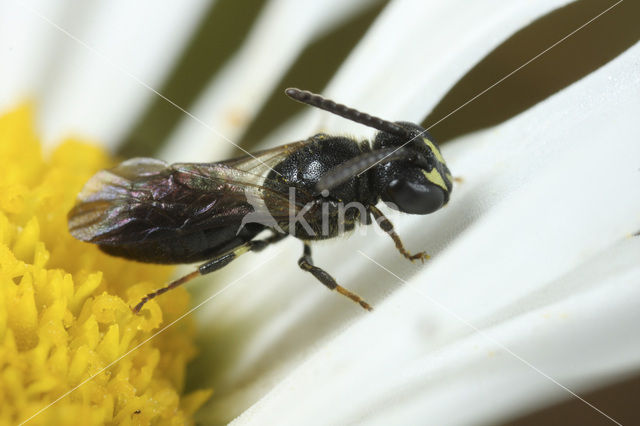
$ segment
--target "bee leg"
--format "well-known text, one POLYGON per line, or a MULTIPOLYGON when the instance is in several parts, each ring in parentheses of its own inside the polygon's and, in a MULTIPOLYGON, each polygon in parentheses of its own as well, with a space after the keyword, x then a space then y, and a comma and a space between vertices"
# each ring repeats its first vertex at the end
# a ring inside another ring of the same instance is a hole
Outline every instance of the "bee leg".
POLYGON ((250 245, 250 251, 258 252, 262 250, 268 246, 281 240, 290 235, 286 233, 278 233, 274 231, 272 235, 264 239, 248 241, 250 242, 246 243, 250 245))
POLYGON ((227 252, 221 254, 201 265, 194 271, 169 283, 169 284, 148 294, 141 298, 140 302, 132 309, 134 313, 139 313, 144 304, 150 300, 199 276, 213 272, 220 269, 228 264, 239 256, 250 251, 260 251, 269 245, 274 243, 288 236, 288 234, 283 234, 273 233, 275 234, 262 240, 251 240, 227 252))
POLYGON ((385 215, 378 209, 374 206, 369 206, 368 209, 373 216, 376 222, 380 227, 384 231, 392 238, 398 251, 406 258, 412 261, 419 259, 423 262, 430 257, 426 252, 420 252, 416 254, 412 254, 405 249, 402 242, 396 233, 393 225, 385 215))
POLYGON ((347 297, 361 306, 368 311, 372 311, 373 308, 360 297, 341 286, 337 284, 334 278, 322 269, 313 265, 311 254, 311 248, 309 244, 305 242, 303 256, 298 261, 299 267, 305 271, 309 272, 317 279, 331 290, 335 290, 339 293, 347 297))
POLYGON ((139 302, 132 310, 135 314, 139 313, 145 303, 152 299, 156 297, 197 277, 201 275, 199 269, 198 269, 190 273, 171 282, 167 285, 148 294, 141 298, 139 302))

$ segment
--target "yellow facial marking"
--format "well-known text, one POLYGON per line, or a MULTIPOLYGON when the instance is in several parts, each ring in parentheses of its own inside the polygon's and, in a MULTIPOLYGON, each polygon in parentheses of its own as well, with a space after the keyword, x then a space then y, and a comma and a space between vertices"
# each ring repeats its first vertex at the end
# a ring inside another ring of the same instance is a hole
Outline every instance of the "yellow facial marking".
POLYGON ((434 154, 437 160, 443 164, 446 164, 444 159, 440 152, 440 151, 435 145, 433 142, 426 138, 423 138, 424 143, 431 149, 434 154))
POLYGON ((430 173, 423 170, 422 171, 425 177, 432 183, 436 185, 441 187, 443 190, 448 192, 448 190, 443 178, 436 168, 433 168, 430 173))

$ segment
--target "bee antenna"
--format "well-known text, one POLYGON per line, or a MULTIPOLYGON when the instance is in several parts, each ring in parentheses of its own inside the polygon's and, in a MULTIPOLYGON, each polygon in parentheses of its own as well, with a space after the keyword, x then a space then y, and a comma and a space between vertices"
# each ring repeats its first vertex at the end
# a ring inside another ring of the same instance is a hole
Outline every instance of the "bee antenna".
POLYGON ((409 161, 413 164, 426 170, 431 170, 432 166, 425 158, 420 156, 415 152, 406 148, 389 147, 367 152, 346 161, 325 173, 318 181, 316 185, 316 190, 320 193, 326 190, 330 190, 355 176, 365 172, 378 163, 386 163, 401 160, 409 161))
POLYGON ((322 109, 347 119, 376 129, 388 133, 407 138, 413 138, 412 133, 406 129, 392 122, 367 114, 325 98, 317 94, 295 88, 289 88, 285 90, 285 94, 293 100, 322 109))

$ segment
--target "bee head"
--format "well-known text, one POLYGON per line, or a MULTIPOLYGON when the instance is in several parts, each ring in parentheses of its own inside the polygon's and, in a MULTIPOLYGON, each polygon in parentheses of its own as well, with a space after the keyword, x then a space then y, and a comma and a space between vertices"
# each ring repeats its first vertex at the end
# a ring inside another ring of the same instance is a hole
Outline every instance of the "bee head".
POLYGON ((309 92, 289 87, 285 92, 290 98, 379 130, 373 144, 373 150, 345 163, 340 167, 326 174, 317 184, 318 192, 332 188, 357 174, 366 172, 373 173, 374 187, 379 193, 382 200, 391 207, 403 212, 413 214, 427 214, 436 211, 447 203, 452 189, 451 174, 438 147, 426 130, 417 124, 406 122, 391 122, 359 111, 309 92))
POLYGON ((376 150, 396 147, 405 154, 400 158, 385 163, 383 159, 375 168, 374 173, 377 187, 381 188, 381 199, 390 207, 403 212, 413 214, 429 214, 439 209, 447 203, 452 189, 451 175, 439 148, 425 129, 415 124, 406 122, 394 122, 407 133, 403 135, 382 131, 377 134, 372 148, 376 150))

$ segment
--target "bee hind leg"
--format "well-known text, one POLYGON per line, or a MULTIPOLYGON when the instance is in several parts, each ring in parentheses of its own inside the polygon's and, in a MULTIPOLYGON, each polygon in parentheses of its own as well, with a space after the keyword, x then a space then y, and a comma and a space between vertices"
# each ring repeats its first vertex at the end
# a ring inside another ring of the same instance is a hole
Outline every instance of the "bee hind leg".
POLYGON ((276 233, 264 239, 251 240, 231 250, 217 256, 201 265, 194 271, 169 283, 165 286, 145 295, 132 309, 134 313, 138 314, 146 302, 170 290, 190 281, 195 278, 213 272, 222 268, 241 255, 250 251, 260 251, 268 246, 285 238, 289 234, 281 234, 276 233))

